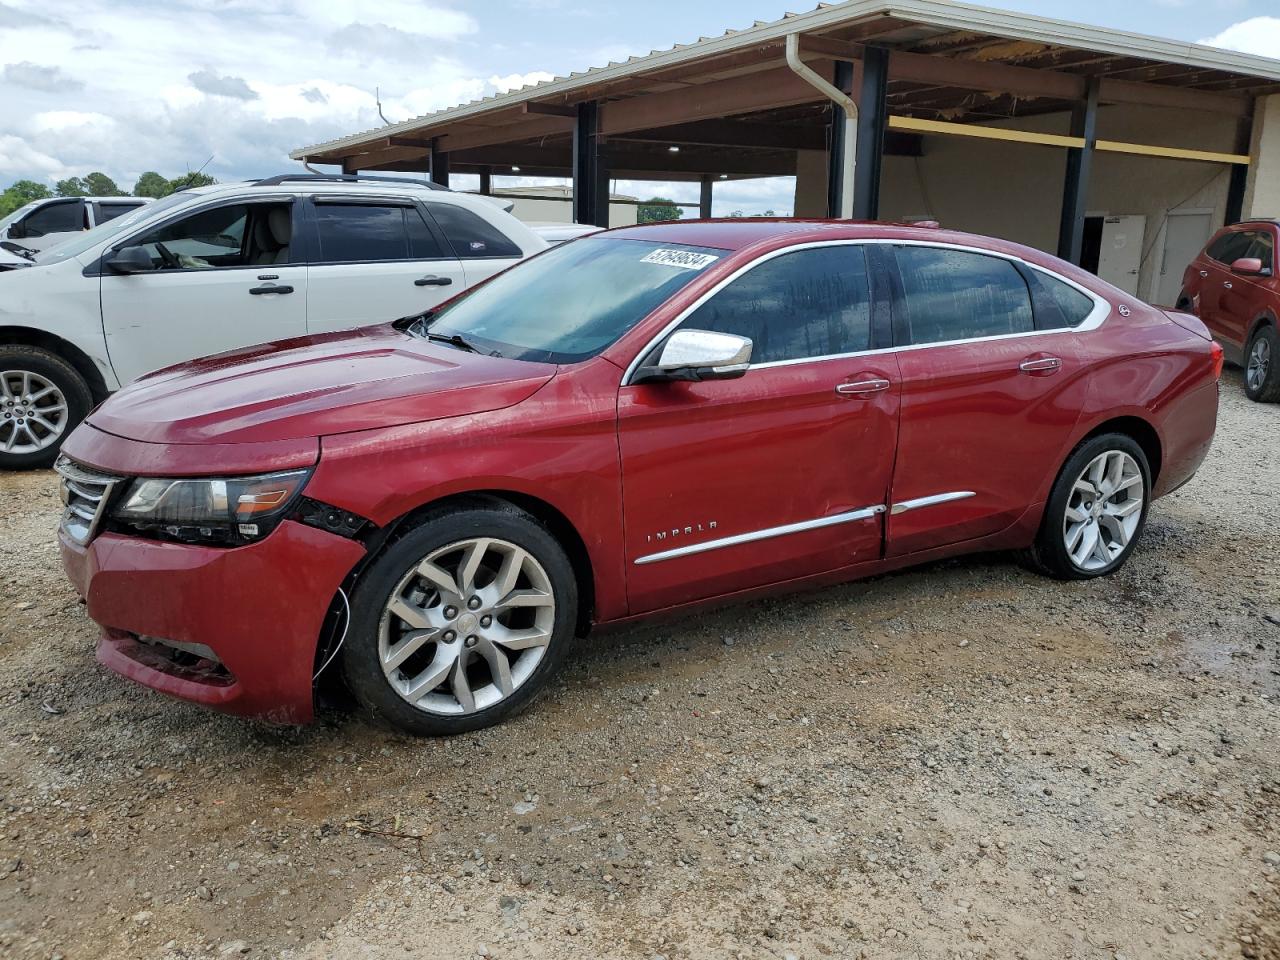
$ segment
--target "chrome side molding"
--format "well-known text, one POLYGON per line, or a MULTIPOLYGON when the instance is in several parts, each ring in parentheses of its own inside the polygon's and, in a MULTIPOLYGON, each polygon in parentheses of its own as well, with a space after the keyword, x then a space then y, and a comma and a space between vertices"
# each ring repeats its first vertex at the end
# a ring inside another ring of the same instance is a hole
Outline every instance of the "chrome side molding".
POLYGON ((875 505, 826 517, 720 538, 639 557, 633 562, 637 565, 648 564, 701 553, 722 548, 872 518, 886 512, 886 505, 875 505))
POLYGON ((953 491, 899 502, 892 505, 891 514, 896 515, 913 510, 968 498, 977 495, 972 491, 953 491))

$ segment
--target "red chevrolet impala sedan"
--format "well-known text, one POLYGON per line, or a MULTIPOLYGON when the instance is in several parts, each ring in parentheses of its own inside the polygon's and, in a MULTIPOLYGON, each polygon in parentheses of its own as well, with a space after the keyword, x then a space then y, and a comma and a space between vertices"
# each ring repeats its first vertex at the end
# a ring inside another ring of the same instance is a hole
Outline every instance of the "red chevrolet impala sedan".
POLYGON ((97 655, 110 669, 163 692, 234 713, 296 723, 311 719, 314 679, 333 661, 368 710, 411 732, 446 735, 495 723, 528 701, 552 674, 576 632, 709 602, 860 577, 955 554, 1008 548, 1051 576, 1081 580, 1114 572, 1136 547, 1152 501, 1189 480, 1204 458, 1214 433, 1222 352, 1196 317, 1154 309, 1070 265, 1023 246, 931 228, 821 221, 700 221, 613 230, 552 249, 412 321, 242 350, 155 373, 110 398, 69 439, 58 467, 67 510, 59 532, 64 566, 102 632, 97 655))

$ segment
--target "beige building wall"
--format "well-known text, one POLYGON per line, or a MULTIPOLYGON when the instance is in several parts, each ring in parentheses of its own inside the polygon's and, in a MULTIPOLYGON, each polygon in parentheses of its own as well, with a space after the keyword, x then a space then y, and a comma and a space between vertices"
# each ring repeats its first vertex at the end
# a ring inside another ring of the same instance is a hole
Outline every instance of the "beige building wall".
POLYGON ((1269 218, 1280 217, 1280 93, 1259 99, 1255 108, 1254 127, 1251 152, 1252 161, 1245 198, 1244 213, 1245 218, 1269 218))

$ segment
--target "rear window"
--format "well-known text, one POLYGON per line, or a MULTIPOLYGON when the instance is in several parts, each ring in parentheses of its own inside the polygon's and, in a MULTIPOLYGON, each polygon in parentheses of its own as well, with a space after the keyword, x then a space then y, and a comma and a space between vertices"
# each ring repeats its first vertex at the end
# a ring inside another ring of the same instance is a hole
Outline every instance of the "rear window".
POLYGON ((428 203, 427 207, 460 259, 507 258, 519 258, 523 256, 521 248, 490 223, 474 213, 457 205, 440 203, 428 203))
POLYGON ((897 247, 896 253, 902 277, 911 342, 915 344, 937 343, 1027 332, 1034 328, 1031 299, 1027 284, 1014 264, 1002 258, 958 250, 921 246, 897 247))
POLYGON ((1095 307, 1094 300, 1071 285, 1045 273, 1037 273, 1036 277, 1041 287, 1055 302, 1068 327, 1077 327, 1091 315, 1095 307))
POLYGON ((417 213, 412 208, 398 205, 347 204, 342 203, 316 203, 315 210, 320 248, 319 263, 373 262, 405 260, 410 258, 409 231, 406 222, 406 213, 417 213))

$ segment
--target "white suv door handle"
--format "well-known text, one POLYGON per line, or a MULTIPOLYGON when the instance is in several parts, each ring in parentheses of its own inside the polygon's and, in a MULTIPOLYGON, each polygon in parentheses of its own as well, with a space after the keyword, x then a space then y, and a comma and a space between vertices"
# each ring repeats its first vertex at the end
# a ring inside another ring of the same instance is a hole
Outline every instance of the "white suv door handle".
POLYGON ((890 381, 880 378, 866 380, 848 383, 842 383, 836 386, 835 390, 839 395, 854 396, 862 396, 884 391, 890 387, 890 381))
POLYGON ((1054 357, 1041 357, 1043 358, 1029 359, 1025 360, 1019 365, 1019 369, 1024 372, 1050 371, 1060 369, 1062 365, 1061 359, 1054 357))

